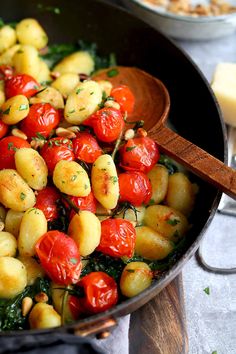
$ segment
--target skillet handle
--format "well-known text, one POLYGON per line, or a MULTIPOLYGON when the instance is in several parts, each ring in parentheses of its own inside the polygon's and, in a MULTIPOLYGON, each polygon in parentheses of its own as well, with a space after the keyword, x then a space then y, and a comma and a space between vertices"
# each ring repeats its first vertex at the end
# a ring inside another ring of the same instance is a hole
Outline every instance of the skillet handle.
POLYGON ((161 125, 156 127, 149 132, 149 136, 155 140, 157 144, 166 155, 168 155, 183 165, 199 177, 213 185, 234 199, 236 199, 236 171, 233 169, 225 165, 224 163, 197 146, 180 136, 165 126, 161 125))

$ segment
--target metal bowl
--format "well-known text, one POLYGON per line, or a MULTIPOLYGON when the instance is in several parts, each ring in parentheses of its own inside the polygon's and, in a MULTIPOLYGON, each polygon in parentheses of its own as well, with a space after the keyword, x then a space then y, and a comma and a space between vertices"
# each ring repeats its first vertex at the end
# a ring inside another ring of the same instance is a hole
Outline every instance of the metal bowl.
MULTIPOLYGON (((7 21, 16 21, 26 17, 34 17, 38 19, 49 35, 50 43, 73 43, 80 39, 90 42, 96 42, 101 55, 106 55, 112 52, 116 54, 118 63, 122 65, 138 67, 154 75, 163 81, 170 93, 171 105, 169 120, 173 127, 183 136, 218 158, 224 161, 226 134, 218 108, 210 87, 194 63, 173 43, 161 33, 129 13, 102 0, 81 0, 76 2, 71 0, 60 2, 60 15, 52 12, 39 12, 37 8, 37 0, 2 0, 1 17, 7 21)), ((113 308, 98 315, 87 318, 57 329, 9 332, 0 334, 1 340, 6 336, 13 336, 18 338, 19 345, 30 335, 50 334, 50 337, 59 333, 61 339, 68 333, 75 333, 81 335, 96 333, 107 327, 114 324, 117 318, 136 310, 160 292, 179 273, 186 262, 195 252, 204 233, 216 211, 221 195, 215 188, 200 180, 195 178, 200 188, 191 222, 193 226, 188 236, 188 246, 184 254, 179 257, 173 267, 149 288, 134 298, 125 300, 113 308)), ((41 5, 47 7, 58 6, 58 0, 41 0, 41 5)))
MULTIPOLYGON (((142 0, 122 0, 125 6, 132 10, 136 15, 157 29, 170 36, 177 39, 194 40, 210 40, 226 36, 232 34, 236 28, 236 13, 217 16, 206 16, 196 17, 180 15, 169 12, 160 7, 148 3, 142 0)), ((200 0, 196 2, 201 4, 201 3, 205 4, 204 0, 200 0)))

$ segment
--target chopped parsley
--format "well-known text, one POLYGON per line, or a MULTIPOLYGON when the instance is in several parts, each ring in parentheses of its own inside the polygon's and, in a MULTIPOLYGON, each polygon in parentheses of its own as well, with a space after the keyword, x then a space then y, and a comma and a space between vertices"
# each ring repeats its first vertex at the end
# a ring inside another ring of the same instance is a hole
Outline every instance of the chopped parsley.
POLYGON ((126 147, 126 152, 132 151, 132 150, 136 148, 136 146, 129 146, 131 147, 126 147))
POLYGON ((203 290, 207 295, 210 295, 210 289, 211 288, 207 287, 203 290))
POLYGON ((2 114, 7 115, 10 113, 10 107, 11 109, 10 105, 6 110, 2 112, 2 114))
POLYGON ((126 271, 130 273, 134 273, 136 271, 133 269, 126 269, 126 271))
POLYGON ((112 68, 114 69, 110 69, 107 73, 107 76, 111 78, 112 77, 117 76, 119 72, 116 68, 112 68))
POLYGON ((75 258, 70 258, 70 262, 73 264, 77 264, 78 262, 79 261, 75 258))
POLYGON ((22 192, 20 194, 20 198, 22 201, 25 200, 26 196, 26 194, 22 192))
POLYGON ((112 182, 114 184, 118 182, 118 180, 117 176, 110 176, 110 179, 112 182))
POLYGON ((19 108, 19 111, 26 110, 28 109, 28 105, 26 104, 21 104, 19 108))
POLYGON ((42 11, 43 12, 49 12, 53 13, 57 15, 60 15, 61 13, 61 9, 58 7, 50 6, 46 6, 40 3, 38 4, 37 5, 38 10, 42 11))
POLYGON ((77 178, 76 174, 75 176, 74 174, 71 178, 71 181, 75 181, 77 178))
POLYGON ((83 111, 87 108, 83 107, 79 109, 79 111, 83 111))
POLYGON ((171 218, 167 220, 166 219, 166 223, 172 226, 176 226, 179 222, 180 224, 180 220, 175 218, 176 219, 171 219, 171 218))
POLYGON ((85 89, 82 88, 78 88, 76 91, 77 96, 78 94, 85 89))
POLYGON ((68 111, 69 114, 71 114, 75 112, 75 109, 68 111))

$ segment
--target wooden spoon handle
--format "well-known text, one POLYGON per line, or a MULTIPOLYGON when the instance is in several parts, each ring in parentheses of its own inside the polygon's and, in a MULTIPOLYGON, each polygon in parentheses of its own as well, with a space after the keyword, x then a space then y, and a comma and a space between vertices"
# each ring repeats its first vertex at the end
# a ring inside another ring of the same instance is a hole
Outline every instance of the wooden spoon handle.
POLYGON ((183 165, 195 174, 212 184, 232 198, 236 199, 236 171, 226 165, 222 162, 187 140, 177 134, 165 126, 158 126, 149 132, 149 136, 153 138, 160 147, 162 151, 183 165))

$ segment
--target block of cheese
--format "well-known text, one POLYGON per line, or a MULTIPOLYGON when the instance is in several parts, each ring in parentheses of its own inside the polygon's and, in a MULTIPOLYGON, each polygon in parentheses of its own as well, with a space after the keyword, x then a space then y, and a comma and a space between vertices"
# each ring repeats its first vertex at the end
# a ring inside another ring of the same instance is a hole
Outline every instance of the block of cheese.
POLYGON ((218 101, 223 114, 223 117, 226 123, 235 127, 236 127, 236 63, 219 63, 216 68, 213 78, 212 84, 212 88, 215 94, 218 101))

